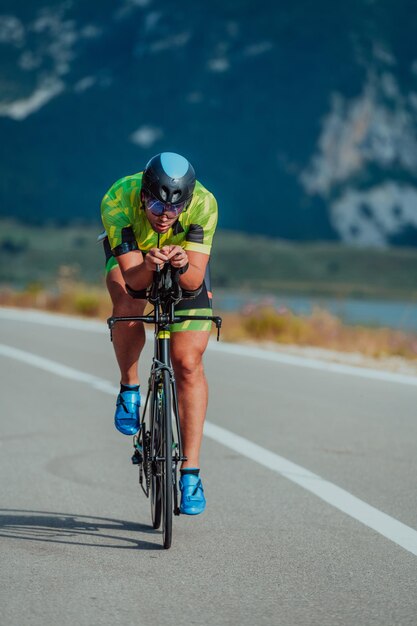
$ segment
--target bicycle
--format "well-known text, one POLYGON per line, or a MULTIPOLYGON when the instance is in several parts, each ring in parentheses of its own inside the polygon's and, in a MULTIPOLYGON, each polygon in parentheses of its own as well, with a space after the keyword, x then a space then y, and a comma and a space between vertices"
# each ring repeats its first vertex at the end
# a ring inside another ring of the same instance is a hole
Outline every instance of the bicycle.
POLYGON ((141 421, 141 428, 133 440, 134 453, 131 459, 133 464, 139 466, 139 483, 146 497, 150 498, 152 524, 154 529, 159 529, 162 523, 163 548, 167 549, 171 547, 173 514, 179 517, 180 511, 178 503, 178 464, 186 460, 182 446, 176 382, 170 359, 170 325, 188 320, 210 320, 216 324, 218 341, 222 322, 221 316, 175 315, 175 306, 183 297, 179 279, 179 273, 167 264, 162 271, 158 268, 154 273, 152 284, 147 292, 147 299, 155 308, 146 316, 110 317, 107 321, 111 337, 114 325, 119 322, 139 321, 155 325, 154 354, 148 384, 147 394, 141 421))

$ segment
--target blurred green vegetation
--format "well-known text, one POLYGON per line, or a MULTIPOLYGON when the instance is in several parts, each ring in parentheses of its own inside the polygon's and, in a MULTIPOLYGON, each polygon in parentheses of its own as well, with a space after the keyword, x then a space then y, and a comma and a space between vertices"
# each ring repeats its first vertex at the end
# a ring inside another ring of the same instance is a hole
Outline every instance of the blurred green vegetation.
POLYGON ((41 227, 22 224, 11 220, 0 220, 0 284, 7 284, 16 288, 26 288, 30 283, 49 288, 54 286, 61 279, 70 279, 98 285, 103 283, 103 276, 104 260, 102 246, 96 243, 97 236, 100 232, 100 225, 75 224, 70 226, 60 227, 51 224, 41 227))
MULTIPOLYGON (((400 248, 381 250, 365 250, 324 243, 302 244, 274 240, 266 237, 250 237, 235 232, 219 231, 216 236, 212 261, 213 284, 217 287, 269 293, 292 293, 346 297, 376 297, 411 300, 417 298, 417 250, 400 248)), ((111 312, 110 299, 104 285, 104 258, 102 246, 95 242, 101 226, 79 224, 68 227, 47 226, 43 228, 18 224, 12 221, 2 221, 0 225, 0 305, 47 309, 52 311, 105 319, 111 312)), ((261 303, 257 306, 248 306, 240 312, 223 314, 223 335, 226 340, 235 341, 251 340, 319 347, 347 352, 357 352, 374 357, 396 356, 417 359, 417 334, 383 328, 349 327, 328 312, 315 308, 310 316, 296 315, 285 307, 275 308, 261 303)))
POLYGON ((417 250, 410 248, 371 249, 352 247, 334 243, 297 243, 257 236, 251 237, 239 233, 227 232, 220 232, 216 239, 213 257, 213 282, 218 287, 230 287, 249 290, 253 288, 270 293, 292 293, 342 297, 375 297, 412 300, 417 299, 417 250))
MULTIPOLYGON (((375 297, 411 300, 417 299, 417 250, 409 248, 374 249, 354 248, 332 243, 293 243, 260 236, 252 236, 230 231, 219 231, 215 236, 211 265, 213 283, 216 287, 270 293, 292 293, 342 297, 375 297)), ((100 225, 82 224, 60 227, 51 224, 43 227, 28 226, 11 220, 1 220, 0 225, 0 285, 19 289, 28 288, 39 291, 43 288, 53 289, 63 280, 99 286, 104 285, 104 257, 101 244, 95 242, 102 229, 100 225)), ((94 308, 94 304, 86 298, 79 305, 87 310, 94 308)))

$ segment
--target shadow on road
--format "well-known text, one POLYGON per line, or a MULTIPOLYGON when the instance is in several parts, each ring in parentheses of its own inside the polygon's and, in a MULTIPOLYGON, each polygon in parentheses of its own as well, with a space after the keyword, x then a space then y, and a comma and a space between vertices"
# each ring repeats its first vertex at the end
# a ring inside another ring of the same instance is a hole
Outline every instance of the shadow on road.
POLYGON ((154 535, 157 540, 160 533, 147 525, 115 519, 63 513, 25 510, 0 509, 0 537, 38 542, 56 543, 82 546, 123 549, 157 550, 162 549, 162 545, 144 540, 134 535, 146 533, 154 535))

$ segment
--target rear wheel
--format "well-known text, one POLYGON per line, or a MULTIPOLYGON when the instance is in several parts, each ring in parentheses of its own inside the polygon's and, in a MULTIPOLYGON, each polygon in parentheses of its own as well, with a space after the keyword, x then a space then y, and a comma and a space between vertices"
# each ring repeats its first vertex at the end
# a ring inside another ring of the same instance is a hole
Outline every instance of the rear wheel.
POLYGON ((162 509, 161 463, 154 460, 157 457, 163 456, 163 452, 161 438, 161 421, 162 417, 160 409, 160 391, 155 390, 152 398, 151 411, 151 432, 150 459, 154 459, 150 462, 151 479, 150 482, 150 490, 151 510, 152 524, 154 529, 158 529, 161 525, 162 509))

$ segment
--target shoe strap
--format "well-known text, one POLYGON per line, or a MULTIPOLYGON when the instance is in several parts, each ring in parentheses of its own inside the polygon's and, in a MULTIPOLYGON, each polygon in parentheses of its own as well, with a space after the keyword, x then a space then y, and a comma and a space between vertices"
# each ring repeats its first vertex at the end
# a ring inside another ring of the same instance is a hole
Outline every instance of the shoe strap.
MULTIPOLYGON (((190 485, 187 486, 193 488, 193 490, 189 497, 192 497, 196 495, 199 489, 204 493, 204 490, 201 479, 200 478, 194 486, 190 485)), ((181 478, 180 483, 180 487, 183 488, 185 487, 183 480, 181 478)))
MULTIPOLYGON (((117 406, 122 406, 125 411, 125 412, 130 413, 130 412, 127 407, 126 401, 122 393, 120 393, 117 400, 117 406)), ((139 394, 138 401, 129 401, 129 404, 132 404, 138 407, 140 407, 140 401, 141 399, 139 394)))
POLYGON ((204 493, 204 490, 202 484, 201 479, 199 479, 192 493, 192 496, 195 496, 197 493, 200 488, 204 493))

